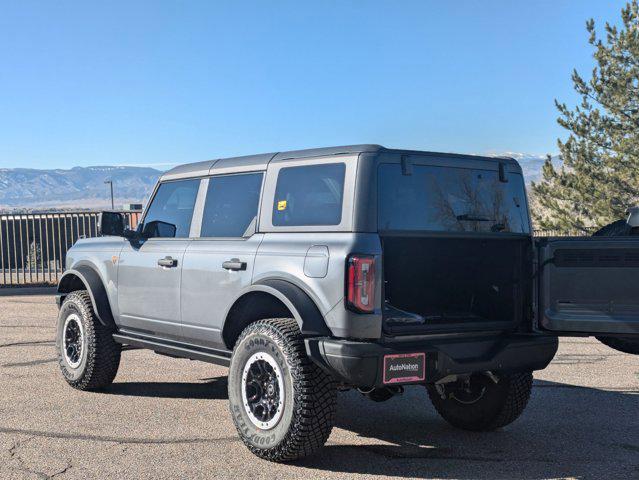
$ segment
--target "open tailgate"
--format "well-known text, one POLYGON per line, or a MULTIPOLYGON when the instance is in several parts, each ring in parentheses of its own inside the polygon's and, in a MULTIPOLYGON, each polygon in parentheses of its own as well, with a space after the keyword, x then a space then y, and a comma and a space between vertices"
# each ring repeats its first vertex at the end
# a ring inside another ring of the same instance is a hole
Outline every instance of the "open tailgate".
POLYGON ((620 335, 639 334, 639 237, 570 237, 564 238, 536 240, 538 258, 537 309, 537 320, 540 328, 560 333, 571 334, 579 333, 596 335, 603 334, 620 335))

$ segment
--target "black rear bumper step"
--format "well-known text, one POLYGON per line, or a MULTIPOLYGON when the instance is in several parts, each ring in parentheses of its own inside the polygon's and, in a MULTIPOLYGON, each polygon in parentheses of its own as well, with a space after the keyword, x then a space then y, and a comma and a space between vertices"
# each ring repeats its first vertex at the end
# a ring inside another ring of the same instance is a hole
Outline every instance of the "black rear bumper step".
POLYGON ((433 383, 449 375, 468 374, 487 371, 500 372, 513 372, 539 370, 545 368, 555 355, 558 345, 558 337, 538 335, 512 335, 439 339, 386 343, 367 342, 330 338, 310 338, 305 340, 307 353, 314 362, 341 382, 360 387, 378 387, 384 385, 384 357, 390 355, 425 353, 425 380, 406 383, 433 383))
POLYGON ((162 341, 155 339, 142 338, 133 336, 116 333, 118 334, 113 334, 113 339, 118 343, 152 350, 159 353, 174 357, 184 358, 202 361, 228 367, 230 365, 231 351, 218 350, 189 346, 162 341))

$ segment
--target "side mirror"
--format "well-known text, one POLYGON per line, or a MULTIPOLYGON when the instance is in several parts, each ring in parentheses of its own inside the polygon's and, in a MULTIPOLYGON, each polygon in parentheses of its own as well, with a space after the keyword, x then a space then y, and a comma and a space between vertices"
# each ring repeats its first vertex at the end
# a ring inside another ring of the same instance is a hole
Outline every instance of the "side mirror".
POLYGON ((150 238, 174 238, 177 230, 176 225, 161 221, 152 221, 144 224, 142 233, 142 237, 147 239, 150 238))
POLYGON ((100 214, 98 230, 100 236, 124 236, 126 221, 124 215, 117 212, 105 211, 100 214))

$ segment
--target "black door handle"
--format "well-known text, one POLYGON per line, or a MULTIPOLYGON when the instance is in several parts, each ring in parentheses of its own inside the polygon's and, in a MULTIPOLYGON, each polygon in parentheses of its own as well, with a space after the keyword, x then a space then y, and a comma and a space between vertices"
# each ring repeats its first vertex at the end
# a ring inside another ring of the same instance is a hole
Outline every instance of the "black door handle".
POLYGON ((173 259, 173 258, 169 256, 165 256, 167 257, 158 260, 157 263, 160 266, 168 268, 176 267, 178 262, 177 263, 177 259, 173 259))
POLYGON ((247 265, 246 262, 243 262, 236 258, 231 259, 231 260, 223 262, 222 266, 224 269, 236 271, 241 271, 246 270, 247 265))

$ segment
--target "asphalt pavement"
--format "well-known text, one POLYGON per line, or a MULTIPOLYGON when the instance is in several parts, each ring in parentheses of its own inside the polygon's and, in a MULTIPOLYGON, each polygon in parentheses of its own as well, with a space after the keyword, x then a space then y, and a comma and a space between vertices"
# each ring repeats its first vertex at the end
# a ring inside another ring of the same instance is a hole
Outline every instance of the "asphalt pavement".
POLYGON ((324 450, 312 457, 292 464, 273 464, 253 457, 238 439, 228 411, 226 369, 209 364, 160 356, 146 350, 125 351, 115 383, 103 393, 79 392, 67 386, 58 370, 53 339, 57 310, 53 296, 0 296, 0 479, 47 478, 72 479, 101 478, 254 478, 344 478, 543 479, 548 478, 639 479, 639 357, 616 352, 591 338, 562 340, 558 354, 548 369, 535 373, 535 384, 529 406, 520 419, 499 432, 473 433, 454 429, 437 416, 422 387, 409 387, 403 395, 384 403, 373 403, 356 392, 340 393, 337 425, 324 450))

